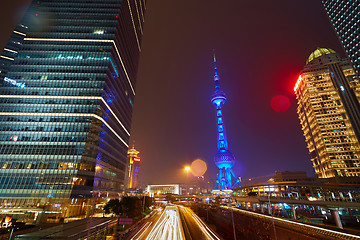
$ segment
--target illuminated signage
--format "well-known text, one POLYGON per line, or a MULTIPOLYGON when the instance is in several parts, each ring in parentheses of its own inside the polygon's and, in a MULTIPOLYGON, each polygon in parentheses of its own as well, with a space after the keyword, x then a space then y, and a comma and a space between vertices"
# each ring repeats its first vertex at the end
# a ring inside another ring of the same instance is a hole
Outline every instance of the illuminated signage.
POLYGON ((140 158, 138 158, 134 157, 133 160, 139 162, 140 162, 140 158))
POLYGON ((300 75, 299 74, 299 78, 298 78, 294 88, 294 92, 296 92, 302 80, 302 76, 300 75))
POLYGON ((7 77, 5 77, 4 80, 5 81, 13 85, 19 87, 24 88, 27 86, 23 83, 19 83, 15 80, 11 79, 7 77))

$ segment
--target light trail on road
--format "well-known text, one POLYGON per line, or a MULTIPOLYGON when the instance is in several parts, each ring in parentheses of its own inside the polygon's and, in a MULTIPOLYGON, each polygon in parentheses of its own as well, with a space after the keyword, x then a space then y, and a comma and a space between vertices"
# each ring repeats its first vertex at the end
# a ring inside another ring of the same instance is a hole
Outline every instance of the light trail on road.
POLYGON ((202 231, 205 234, 206 238, 206 239, 213 240, 220 240, 220 238, 204 223, 193 211, 186 207, 180 206, 187 214, 191 215, 197 224, 198 226, 202 231))
POLYGON ((142 228, 140 228, 140 230, 130 239, 132 240, 136 240, 141 239, 142 236, 146 231, 152 224, 152 222, 146 222, 142 228), (138 235, 140 236, 137 236, 138 235))
POLYGON ((175 206, 168 206, 154 225, 152 229, 146 238, 146 240, 185 240, 178 211, 178 208, 175 206))

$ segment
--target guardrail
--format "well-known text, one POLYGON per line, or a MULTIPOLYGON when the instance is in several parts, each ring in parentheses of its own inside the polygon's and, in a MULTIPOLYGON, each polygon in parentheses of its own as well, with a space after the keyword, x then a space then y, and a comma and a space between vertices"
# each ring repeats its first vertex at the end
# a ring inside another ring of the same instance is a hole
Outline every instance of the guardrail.
POLYGON ((238 201, 243 202, 261 203, 265 203, 269 202, 269 198, 271 203, 286 203, 290 204, 309 205, 319 206, 330 207, 337 207, 356 208, 360 208, 360 202, 346 201, 335 201, 317 200, 313 200, 311 201, 307 199, 299 199, 280 197, 274 197, 252 196, 235 196, 237 197, 233 197, 238 201))
POLYGON ((307 233, 311 232, 315 234, 326 235, 324 236, 332 237, 335 239, 355 240, 359 240, 360 236, 343 232, 333 230, 307 224, 301 223, 296 221, 284 219, 253 212, 248 211, 240 209, 225 206, 221 206, 221 208, 228 209, 232 209, 232 210, 240 212, 246 215, 253 216, 259 218, 261 218, 268 221, 274 221, 279 226, 287 227, 287 228, 291 227, 292 229, 297 231, 301 233, 307 233))

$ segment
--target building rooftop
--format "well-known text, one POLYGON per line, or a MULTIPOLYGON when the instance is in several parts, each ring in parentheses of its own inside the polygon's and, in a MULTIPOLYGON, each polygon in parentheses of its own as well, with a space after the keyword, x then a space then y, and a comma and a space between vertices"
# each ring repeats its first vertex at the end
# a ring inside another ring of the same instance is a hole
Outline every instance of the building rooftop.
POLYGON ((329 54, 336 53, 335 51, 329 48, 322 48, 318 47, 316 50, 311 53, 306 62, 306 64, 307 64, 312 61, 316 58, 317 58, 324 55, 329 54))

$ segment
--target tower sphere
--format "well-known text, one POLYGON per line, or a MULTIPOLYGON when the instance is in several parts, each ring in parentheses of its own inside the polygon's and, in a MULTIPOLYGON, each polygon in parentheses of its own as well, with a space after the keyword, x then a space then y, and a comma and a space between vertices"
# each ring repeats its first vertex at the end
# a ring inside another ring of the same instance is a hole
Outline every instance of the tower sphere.
POLYGON ((227 150, 221 150, 216 153, 214 158, 215 164, 216 164, 218 168, 225 168, 225 169, 233 167, 235 162, 235 158, 232 152, 231 152, 227 150))
POLYGON ((213 105, 215 105, 224 104, 226 101, 226 96, 224 92, 220 90, 216 90, 212 96, 211 97, 211 101, 213 105))

